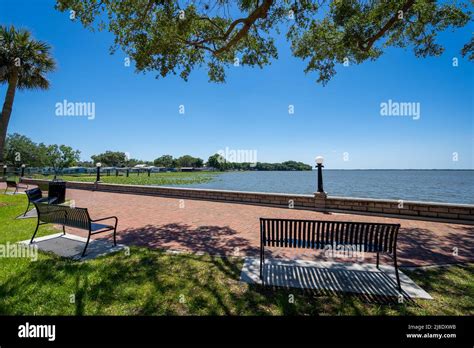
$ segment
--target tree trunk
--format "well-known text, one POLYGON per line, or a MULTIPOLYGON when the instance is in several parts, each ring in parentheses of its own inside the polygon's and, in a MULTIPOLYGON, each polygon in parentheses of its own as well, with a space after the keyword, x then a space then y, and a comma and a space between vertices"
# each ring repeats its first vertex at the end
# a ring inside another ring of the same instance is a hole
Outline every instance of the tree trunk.
POLYGON ((18 71, 13 71, 9 79, 8 84, 7 92, 5 98, 0 119, 0 165, 4 165, 4 154, 7 131, 8 126, 12 110, 15 94, 16 89, 18 82, 18 71))

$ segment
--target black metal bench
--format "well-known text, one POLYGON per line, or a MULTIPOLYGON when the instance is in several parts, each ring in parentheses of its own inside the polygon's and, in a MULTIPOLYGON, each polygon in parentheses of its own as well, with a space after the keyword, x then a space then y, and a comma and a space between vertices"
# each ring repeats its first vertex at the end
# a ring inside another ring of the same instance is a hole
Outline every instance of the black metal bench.
POLYGON ((58 205, 51 205, 33 202, 36 208, 38 214, 37 225, 34 233, 31 239, 30 243, 32 243, 40 225, 49 223, 62 225, 64 235, 65 233, 65 226, 86 230, 90 231, 89 232, 86 244, 82 254, 82 258, 85 254, 90 240, 91 235, 105 232, 113 230, 114 246, 116 245, 116 232, 118 220, 117 216, 112 216, 104 218, 92 220, 88 212, 87 208, 73 208, 68 206, 58 205), (115 219, 115 224, 113 225, 99 224, 98 221, 108 220, 106 219, 115 219))
POLYGON ((348 246, 355 246, 359 251, 377 253, 377 268, 379 268, 379 253, 387 253, 393 257, 398 288, 401 292, 401 287, 397 263, 396 246, 398 233, 400 224, 371 223, 353 222, 306 220, 276 219, 264 218, 260 218, 260 278, 263 283, 263 268, 265 261, 265 247, 319 249, 321 250, 341 245, 348 246))
POLYGON ((5 180, 6 184, 6 188, 4 192, 4 194, 6 194, 8 189, 10 188, 14 188, 15 189, 14 194, 16 194, 17 193, 19 188, 26 189, 24 190, 28 189, 28 184, 18 183, 14 180, 7 180, 9 179, 5 180))
POLYGON ((43 197, 43 195, 42 191, 39 187, 34 189, 26 190, 25 192, 28 198, 28 205, 25 212, 23 215, 24 217, 28 211, 31 204, 34 203, 44 203, 51 204, 56 202, 57 201, 57 197, 43 197))

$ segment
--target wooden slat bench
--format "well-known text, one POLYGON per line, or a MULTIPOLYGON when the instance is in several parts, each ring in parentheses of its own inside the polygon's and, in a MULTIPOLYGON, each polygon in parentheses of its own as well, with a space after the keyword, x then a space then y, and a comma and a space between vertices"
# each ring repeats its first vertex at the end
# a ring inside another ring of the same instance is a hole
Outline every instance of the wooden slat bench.
POLYGON ((377 254, 377 268, 379 268, 379 253, 386 253, 393 257, 398 288, 401 291, 400 279, 398 270, 396 250, 398 232, 401 225, 398 224, 332 221, 260 218, 260 278, 263 283, 263 268, 265 261, 265 247, 316 249, 322 250, 340 245, 349 246, 356 246, 358 250, 377 254))
POLYGON ((82 258, 85 255, 91 236, 92 235, 113 230, 114 246, 116 245, 116 231, 118 222, 118 218, 115 216, 92 220, 88 212, 87 208, 74 208, 62 205, 51 205, 43 203, 39 203, 33 202, 37 211, 37 216, 38 216, 36 229, 31 239, 30 243, 32 243, 40 225, 49 223, 62 225, 64 235, 65 233, 65 226, 86 230, 89 232, 86 244, 82 254, 82 258), (115 224, 113 225, 99 224, 98 221, 108 220, 106 219, 115 219, 115 224))

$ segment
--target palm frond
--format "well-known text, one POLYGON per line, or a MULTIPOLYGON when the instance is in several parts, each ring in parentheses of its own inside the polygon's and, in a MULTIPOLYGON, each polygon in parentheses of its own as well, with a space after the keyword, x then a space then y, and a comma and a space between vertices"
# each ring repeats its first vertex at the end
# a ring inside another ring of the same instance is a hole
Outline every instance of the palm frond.
POLYGON ((55 70, 56 64, 51 55, 51 46, 45 42, 33 39, 29 31, 22 29, 17 29, 14 27, 0 26, 0 84, 7 83, 13 74, 18 74, 18 89, 46 89, 50 86, 49 82, 44 75, 55 70))

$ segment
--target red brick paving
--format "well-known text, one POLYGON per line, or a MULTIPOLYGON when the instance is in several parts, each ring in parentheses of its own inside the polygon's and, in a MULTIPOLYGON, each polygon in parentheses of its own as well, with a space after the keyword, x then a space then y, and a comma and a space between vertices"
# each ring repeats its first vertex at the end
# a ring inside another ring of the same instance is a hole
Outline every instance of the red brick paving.
MULTIPOLYGON (((115 215, 119 218, 118 233, 118 241, 130 245, 139 245, 154 248, 204 252, 212 254, 243 255, 258 255, 259 245, 259 217, 267 217, 376 222, 401 223, 398 244, 398 254, 401 266, 414 266, 467 262, 474 261, 474 226, 413 220, 335 213, 328 213, 232 203, 170 198, 114 193, 94 192, 82 190, 68 190, 68 198, 75 200, 76 206, 89 208, 92 218, 115 215), (453 254, 453 248, 457 248, 458 257, 453 254)), ((319 257, 314 251, 295 252, 288 249, 272 249, 272 255, 288 258, 314 258, 319 257)))
MULTIPOLYGON (((87 207, 93 219, 113 215, 119 218, 117 237, 118 242, 130 245, 138 245, 153 248, 179 250, 224 255, 258 255, 259 245, 259 217, 267 217, 372 222, 401 223, 398 242, 398 255, 401 266, 424 266, 429 265, 468 262, 474 261, 474 226, 393 218, 334 213, 323 213, 310 211, 232 203, 205 201, 137 195, 76 190, 68 189, 67 198, 75 200, 76 207, 87 207), (452 251, 457 248, 457 257, 452 251)), ((320 255, 312 251, 297 252, 287 249, 271 249, 272 255, 277 257, 321 259, 320 255)), ((82 231, 70 231, 76 234, 87 235, 82 231)), ((364 262, 372 262, 372 259, 365 259, 364 262)), ((390 263, 389 258, 381 260, 390 263)), ((95 236, 103 238, 107 234, 95 236)), ((373 254, 365 254, 371 258, 373 254)))

